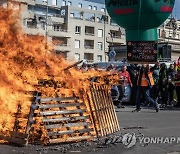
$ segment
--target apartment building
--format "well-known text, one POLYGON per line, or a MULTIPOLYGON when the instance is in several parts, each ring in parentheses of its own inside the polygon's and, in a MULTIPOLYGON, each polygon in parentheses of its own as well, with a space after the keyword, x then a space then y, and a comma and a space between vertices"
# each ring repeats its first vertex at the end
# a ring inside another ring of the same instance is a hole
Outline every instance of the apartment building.
MULTIPOLYGON (((125 46, 126 42, 125 37, 125 30, 114 23, 106 11, 104 3, 90 2, 93 0, 10 0, 1 0, 0 5, 7 6, 7 5, 11 6, 11 3, 14 3, 13 8, 16 9, 20 9, 22 13, 22 26, 25 33, 31 35, 44 35, 48 42, 52 42, 54 44, 57 54, 61 54, 69 60, 74 60, 76 61, 84 59, 88 62, 108 61, 109 46, 125 46)), ((180 21, 175 21, 176 29, 172 20, 168 19, 165 23, 158 28, 159 36, 159 41, 163 44, 167 44, 167 43, 172 45, 172 56, 176 58, 180 53, 180 21)), ((119 60, 126 57, 126 50, 115 51, 120 55, 117 60, 119 60)))

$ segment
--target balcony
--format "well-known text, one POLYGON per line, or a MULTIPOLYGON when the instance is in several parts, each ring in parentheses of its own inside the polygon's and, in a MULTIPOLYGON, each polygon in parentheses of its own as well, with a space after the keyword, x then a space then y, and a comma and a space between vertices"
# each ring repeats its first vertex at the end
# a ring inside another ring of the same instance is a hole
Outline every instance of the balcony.
POLYGON ((25 11, 24 13, 23 11, 22 17, 28 19, 34 19, 35 17, 35 13, 29 11, 25 11))
POLYGON ((37 0, 13 0, 17 2, 26 3, 31 5, 35 5, 36 1, 37 0))
POLYGON ((48 33, 50 36, 61 37, 71 38, 71 35, 68 30, 64 29, 56 29, 54 30, 49 30, 48 33))
POLYGON ((70 49, 71 45, 67 44, 58 44, 60 45, 55 45, 55 50, 60 51, 70 51, 70 49))
POLYGON ((45 30, 39 29, 34 27, 30 28, 31 27, 27 28, 29 27, 23 27, 23 29, 26 34, 33 35, 45 35, 45 30))
POLYGON ((55 23, 61 24, 65 23, 65 19, 63 17, 56 15, 55 15, 51 17, 52 22, 55 23))
POLYGON ((124 44, 125 42, 125 37, 123 34, 121 37, 119 36, 107 37, 106 40, 108 43, 117 43, 124 44))

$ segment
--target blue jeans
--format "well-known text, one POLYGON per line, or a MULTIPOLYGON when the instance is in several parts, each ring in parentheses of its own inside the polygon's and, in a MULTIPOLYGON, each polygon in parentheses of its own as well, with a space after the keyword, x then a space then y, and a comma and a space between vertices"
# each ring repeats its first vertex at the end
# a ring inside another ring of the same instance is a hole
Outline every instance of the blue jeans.
POLYGON ((158 104, 151 98, 149 93, 150 91, 150 87, 144 87, 146 86, 142 87, 144 86, 138 86, 136 98, 136 109, 140 110, 138 109, 140 109, 141 101, 141 96, 144 95, 146 101, 151 103, 155 108, 156 110, 158 108, 158 104))

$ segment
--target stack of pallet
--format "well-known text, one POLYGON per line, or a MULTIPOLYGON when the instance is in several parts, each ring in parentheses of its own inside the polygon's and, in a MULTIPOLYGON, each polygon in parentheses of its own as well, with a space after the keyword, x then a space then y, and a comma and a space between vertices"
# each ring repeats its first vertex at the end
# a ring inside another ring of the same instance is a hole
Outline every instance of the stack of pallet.
POLYGON ((35 128, 37 123, 36 119, 41 118, 40 124, 43 129, 43 135, 46 136, 46 140, 44 140, 44 143, 48 144, 67 142, 75 142, 85 140, 91 140, 95 137, 99 137, 114 133, 114 132, 119 131, 119 126, 117 118, 113 104, 110 94, 109 87, 106 85, 96 84, 98 83, 90 85, 90 91, 88 94, 87 100, 81 100, 75 97, 64 97, 48 98, 44 98, 38 93, 36 93, 34 101, 32 103, 29 114, 26 131, 20 141, 24 140, 24 142, 19 142, 20 140, 17 140, 17 136, 21 136, 18 131, 13 131, 12 138, 11 142, 23 145, 27 145, 29 140, 31 139, 31 135, 33 130, 32 127, 35 128))

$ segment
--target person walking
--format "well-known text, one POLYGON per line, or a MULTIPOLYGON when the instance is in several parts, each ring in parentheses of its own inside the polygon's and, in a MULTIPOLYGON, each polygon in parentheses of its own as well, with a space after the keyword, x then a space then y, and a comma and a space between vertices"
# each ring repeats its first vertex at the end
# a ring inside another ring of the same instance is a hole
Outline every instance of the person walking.
POLYGON ((136 106, 136 100, 137 88, 137 84, 138 74, 139 66, 138 68, 137 64, 130 64, 130 66, 128 70, 129 74, 130 74, 130 78, 132 82, 131 93, 130 104, 134 106, 135 104, 136 106))
POLYGON ((141 106, 140 108, 141 102, 141 97, 143 94, 146 101, 151 103, 154 107, 157 113, 159 110, 159 108, 157 102, 155 101, 151 98, 149 93, 150 91, 151 86, 155 85, 154 84, 154 82, 152 74, 155 69, 158 66, 156 65, 150 69, 149 66, 150 65, 144 64, 143 63, 142 67, 141 67, 139 72, 137 85, 138 85, 136 100, 136 109, 131 112, 140 112, 141 110, 141 106))

